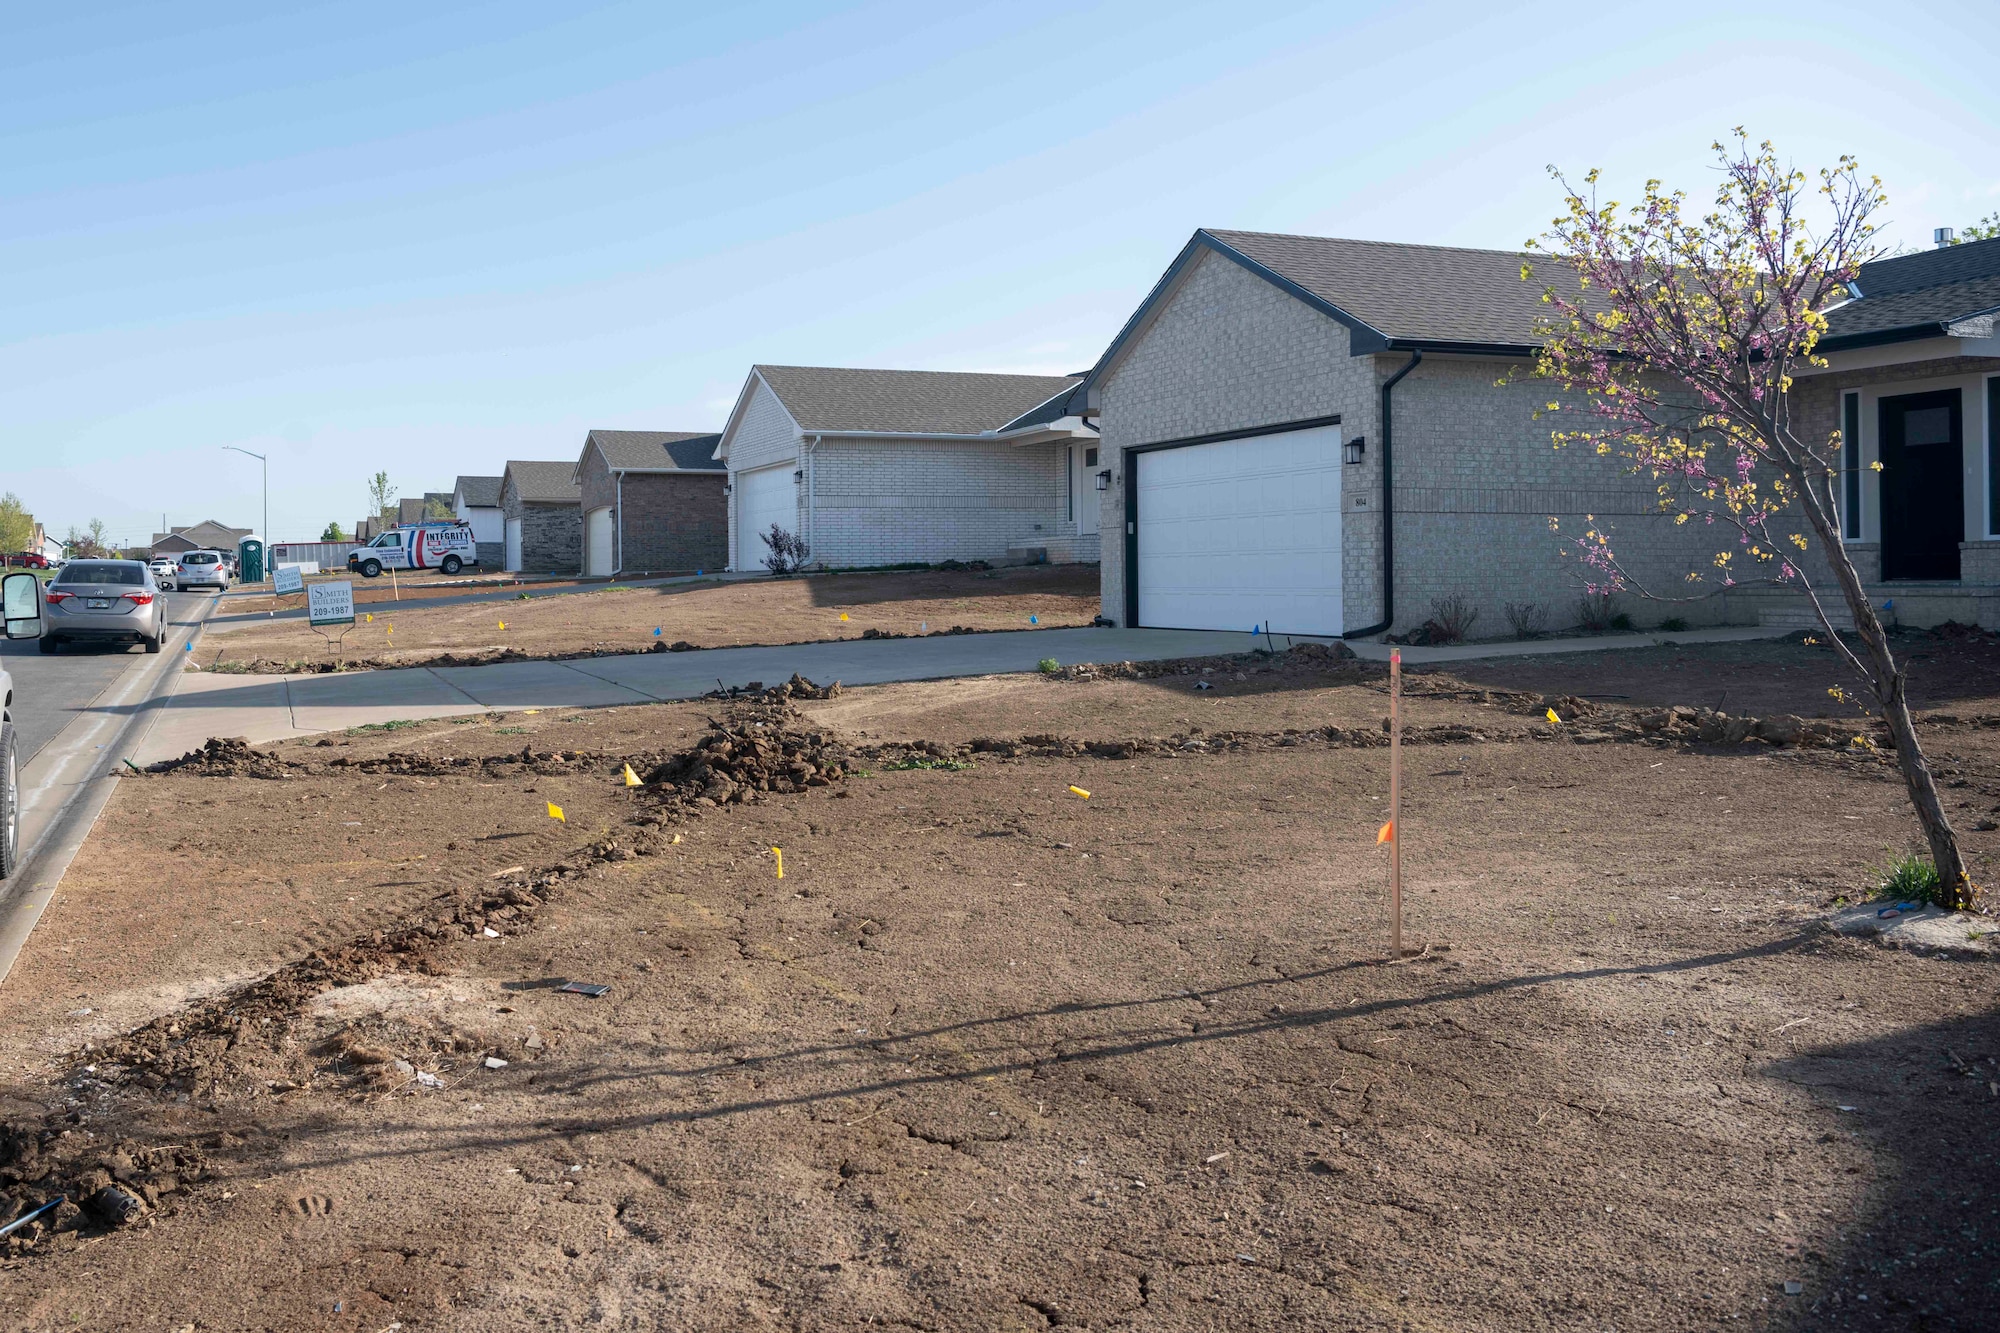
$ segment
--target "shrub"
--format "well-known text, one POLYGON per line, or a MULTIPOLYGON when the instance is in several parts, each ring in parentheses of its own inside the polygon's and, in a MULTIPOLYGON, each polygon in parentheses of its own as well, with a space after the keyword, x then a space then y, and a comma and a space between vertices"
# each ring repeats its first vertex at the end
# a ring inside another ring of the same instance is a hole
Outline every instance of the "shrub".
POLYGON ((1600 632, 1610 628, 1613 614, 1610 593, 1588 593, 1579 599, 1577 610, 1579 624, 1585 631, 1600 632))
POLYGON ((1690 629, 1689 621, 1677 616, 1668 618, 1662 621, 1659 627, 1662 631, 1673 632, 1683 632, 1690 629))
POLYGON ((1637 628, 1630 614, 1620 611, 1611 616, 1609 623, 1609 628, 1618 631, 1631 631, 1637 628))
POLYGON ((760 538, 771 553, 762 561, 774 576, 784 576, 798 572, 809 558, 810 552, 804 540, 774 522, 769 532, 760 538))
POLYGON ((1547 609, 1534 602, 1510 603, 1505 604, 1504 613, 1516 639, 1532 639, 1540 637, 1545 631, 1548 616, 1547 609))
POLYGON ((1934 865, 1928 858, 1912 853, 1893 860, 1884 870, 1880 888, 1883 893, 1900 901, 1916 901, 1946 905, 1940 877, 1934 865))
POLYGON ((1429 630, 1429 642, 1436 644, 1449 644, 1463 642, 1478 619, 1479 612, 1461 595, 1432 599, 1430 619, 1425 628, 1429 630))
POLYGON ((1061 671, 1061 665, 1057 659, 1051 658, 1044 658, 1039 661, 1037 670, 1046 675, 1054 675, 1061 671))

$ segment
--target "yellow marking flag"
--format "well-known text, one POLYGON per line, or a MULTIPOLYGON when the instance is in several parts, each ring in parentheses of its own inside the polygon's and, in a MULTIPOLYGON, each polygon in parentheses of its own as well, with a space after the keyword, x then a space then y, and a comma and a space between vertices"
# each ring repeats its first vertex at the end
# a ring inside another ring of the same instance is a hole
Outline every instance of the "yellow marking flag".
POLYGON ((1394 821, 1383 823, 1378 832, 1377 845, 1394 841, 1396 836, 1394 821))
POLYGON ((1075 785, 1070 785, 1069 790, 1084 799, 1089 800, 1091 793, 1075 785))
POLYGON ((623 782, 626 787, 635 787, 644 785, 636 775, 628 762, 623 769, 623 782))
POLYGON ((372 613, 364 613, 364 623, 372 623, 373 618, 372 613))
POLYGON ((499 630, 506 630, 506 625, 504 620, 497 621, 499 630))
POLYGON ((1561 719, 1554 709, 1551 708, 1547 710, 1545 715, 1552 725, 1561 725, 1561 719))
POLYGON ((563 809, 559 806, 553 803, 547 803, 547 812, 549 817, 560 822, 566 823, 566 818, 563 809))
POLYGON ((849 614, 844 612, 839 615, 839 621, 845 622, 849 620, 849 614))
POLYGON ((781 879, 784 877, 782 854, 781 849, 775 846, 771 849, 776 861, 776 878, 781 879))

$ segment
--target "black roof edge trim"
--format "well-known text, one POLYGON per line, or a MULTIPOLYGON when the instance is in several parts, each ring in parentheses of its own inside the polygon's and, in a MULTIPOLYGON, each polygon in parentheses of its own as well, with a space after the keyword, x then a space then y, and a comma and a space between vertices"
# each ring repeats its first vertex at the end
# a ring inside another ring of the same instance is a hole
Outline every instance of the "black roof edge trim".
POLYGON ((1948 325, 1942 321, 1929 321, 1922 323, 1841 336, 1821 337, 1814 346, 1815 353, 1845 350, 1951 336, 1947 331, 1948 325))

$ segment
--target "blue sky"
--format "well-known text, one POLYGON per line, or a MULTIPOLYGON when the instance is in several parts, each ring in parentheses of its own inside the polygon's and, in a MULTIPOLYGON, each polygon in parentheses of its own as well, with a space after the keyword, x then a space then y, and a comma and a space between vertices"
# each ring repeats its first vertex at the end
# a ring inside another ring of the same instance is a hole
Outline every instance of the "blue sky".
POLYGON ((1514 6, 1499 3, 962 5, 399 4, 38 6, 0 6, 0 480, 55 531, 102 516, 116 538, 144 541, 160 519, 258 524, 258 465, 223 445, 270 454, 272 535, 299 539, 365 511, 364 477, 380 468, 408 495, 520 458, 574 458, 587 428, 718 429, 751 362, 1057 372, 1087 367, 1196 226, 1512 247, 1543 228, 1558 202, 1544 165, 1602 166, 1615 188, 1655 176, 1706 192, 1709 142, 1740 122, 1809 167, 1853 151, 1888 184, 1896 242, 2000 210, 2000 29, 1960 5, 1822 6, 1747 14, 1740 5, 1514 6))

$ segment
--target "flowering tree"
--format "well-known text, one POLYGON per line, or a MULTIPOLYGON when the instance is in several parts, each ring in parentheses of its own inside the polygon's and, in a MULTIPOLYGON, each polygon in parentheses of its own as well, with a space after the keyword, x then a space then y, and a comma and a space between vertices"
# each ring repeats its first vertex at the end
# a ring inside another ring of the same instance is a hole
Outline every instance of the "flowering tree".
MULTIPOLYGON (((1834 646, 1870 691, 1893 738, 1895 753, 1939 876, 1942 904, 1969 908, 1977 897, 1908 712, 1906 678, 1840 537, 1837 486, 1843 441, 1837 431, 1820 440, 1802 434, 1791 392, 1798 371, 1828 366, 1815 352, 1830 307, 1844 300, 1861 264, 1875 254, 1873 215, 1886 201, 1878 178, 1863 177, 1851 156, 1814 178, 1780 166, 1768 141, 1753 149, 1739 128, 1734 146, 1714 145, 1722 175, 1711 209, 1696 218, 1685 208, 1686 196, 1650 180, 1636 205, 1597 202, 1595 170, 1583 179, 1590 198, 1554 169, 1568 209, 1531 248, 1576 273, 1576 283, 1546 287, 1537 375, 1560 386, 1571 401, 1548 401, 1557 448, 1583 446, 1657 482, 1660 512, 1720 530, 1712 571, 1689 574, 1690 583, 1757 581, 1795 586, 1808 598, 1834 646), (1816 552, 1852 614, 1859 650, 1836 632, 1808 566, 1807 552, 1816 552)), ((1610 531, 1594 525, 1568 545, 1589 571, 1589 590, 1657 597, 1620 559, 1610 531)))

